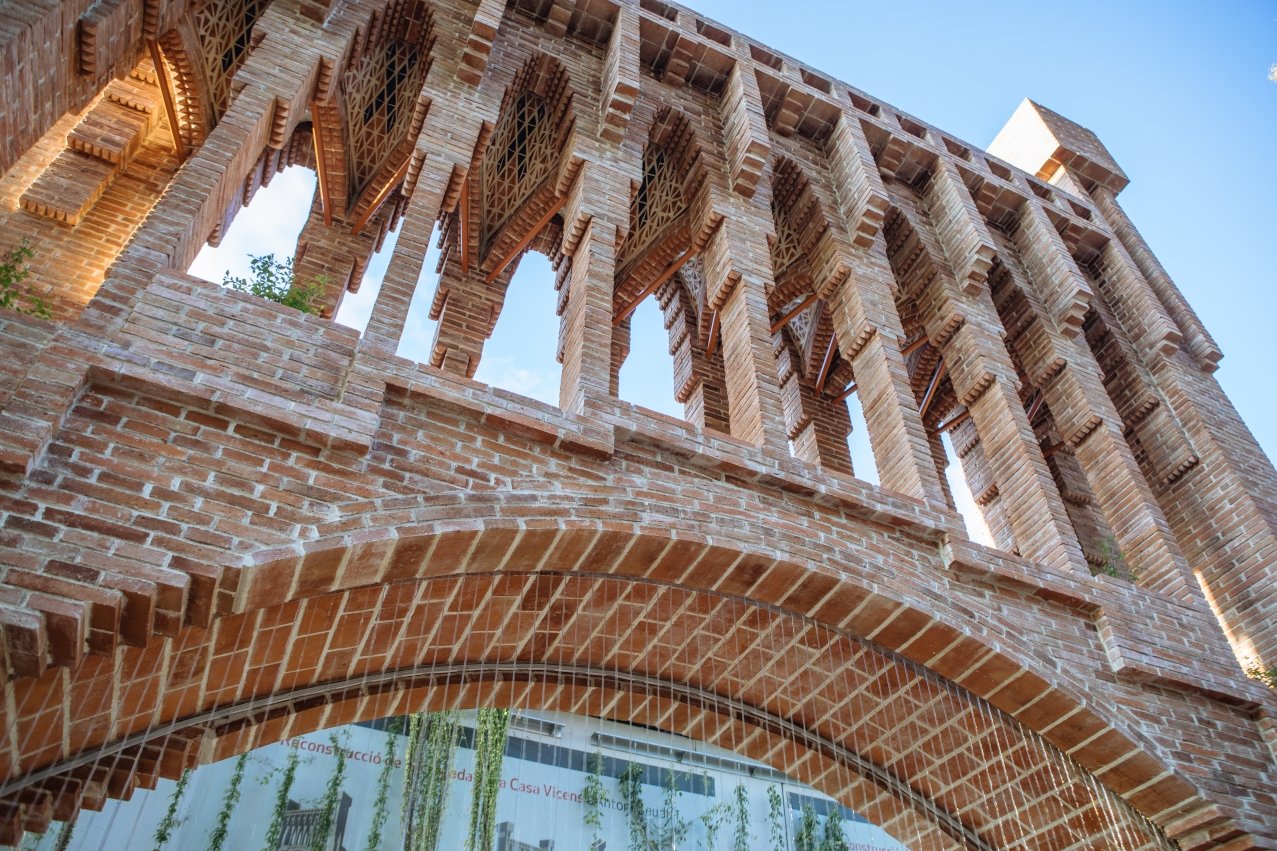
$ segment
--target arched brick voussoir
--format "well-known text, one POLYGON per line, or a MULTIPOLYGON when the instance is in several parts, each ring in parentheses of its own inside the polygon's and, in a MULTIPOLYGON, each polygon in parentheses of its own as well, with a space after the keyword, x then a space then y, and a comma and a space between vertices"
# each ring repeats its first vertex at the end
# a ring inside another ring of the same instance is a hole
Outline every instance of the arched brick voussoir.
POLYGON ((248 612, 338 590, 464 574, 547 572, 576 572, 642 579, 744 598, 872 641, 928 668, 1010 715, 1079 762, 1148 817, 1161 821, 1196 811, 1204 805, 1194 781, 1178 774, 1160 746, 1143 735, 1125 707, 1116 705, 1085 682, 1081 671, 1060 670, 999 624, 934 600, 926 611, 878 578, 871 565, 881 561, 865 543, 842 542, 836 556, 816 545, 760 548, 766 534, 705 534, 731 528, 715 522, 714 512, 605 499, 539 492, 507 494, 471 493, 458 497, 429 497, 412 504, 398 497, 391 507, 370 501, 320 532, 320 538, 294 548, 258 552, 246 570, 235 611, 248 612))
MULTIPOLYGON (((151 783, 156 773, 171 777, 196 760, 220 758, 291 735, 424 707, 500 704, 569 711, 662 727, 766 761, 903 830, 912 838, 918 812, 948 813, 947 833, 973 836, 972 848, 991 847, 992 830, 1005 837, 1005 813, 1036 792, 1015 784, 1051 770, 1050 756, 1010 720, 913 665, 836 630, 750 600, 624 577, 544 572, 515 574, 465 573, 325 594, 217 619, 210 630, 192 629, 143 649, 130 649, 113 665, 71 671, 69 693, 35 700, 61 717, 20 719, 17 739, 32 756, 20 769, 26 775, 52 764, 55 769, 22 790, 29 798, 47 796, 53 810, 65 812, 82 793, 91 804, 151 783), (75 695, 117 693, 116 715, 81 718, 75 695), (81 749, 50 758, 49 731, 60 741, 68 730, 81 749), (1010 741, 1023 745, 1013 762, 990 755, 1010 741), (981 765, 992 759, 1003 767, 993 772, 981 765)), ((1038 804, 1033 814, 1046 826, 1083 819, 1092 806, 1058 795, 1038 804)), ((1026 817, 1018 829, 1028 835, 1042 827, 1026 817)))

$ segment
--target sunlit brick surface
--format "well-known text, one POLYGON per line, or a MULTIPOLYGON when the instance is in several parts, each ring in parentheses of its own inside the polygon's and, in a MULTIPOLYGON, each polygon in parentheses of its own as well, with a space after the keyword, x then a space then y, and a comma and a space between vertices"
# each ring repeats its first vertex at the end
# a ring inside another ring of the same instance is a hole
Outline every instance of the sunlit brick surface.
POLYGON ((310 730, 426 708, 496 704, 577 712, 647 724, 735 749, 825 790, 917 848, 1272 848, 1277 841, 1277 702, 1236 663, 1277 664, 1277 477, 1212 377, 1221 353, 1115 199, 1127 179, 1092 132, 1028 102, 988 155, 765 46, 661 0, 159 2, 57 7, 21 0, 1 10, 1 83, 0 218, 5 240, 33 245, 32 282, 49 296, 55 320, 0 314, 0 605, 4 674, 0 842, 209 760, 310 730), (328 276, 322 307, 331 314, 392 227, 400 236, 365 334, 232 292, 185 274, 201 244, 220 241, 237 210, 287 164, 316 169, 320 186, 297 244, 298 269, 328 276), (548 406, 471 381, 525 251, 551 257, 559 306, 560 406, 548 406), (616 400, 633 307, 650 296, 663 308, 682 422, 616 400), (444 249, 431 311, 440 324, 425 365, 394 357, 436 222, 444 249), (948 432, 998 549, 968 542, 943 477, 948 432), (846 397, 859 398, 882 487, 853 478, 846 397), (49 58, 64 41, 76 61, 49 58))

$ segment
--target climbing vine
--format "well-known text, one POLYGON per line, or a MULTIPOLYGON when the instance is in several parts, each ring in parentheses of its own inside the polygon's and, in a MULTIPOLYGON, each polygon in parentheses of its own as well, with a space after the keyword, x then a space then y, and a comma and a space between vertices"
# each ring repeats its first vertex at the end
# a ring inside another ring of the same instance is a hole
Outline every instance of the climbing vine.
POLYGON ((455 712, 414 714, 409 720, 409 739, 406 750, 403 810, 405 851, 436 851, 443 817, 448 799, 448 792, 460 730, 459 718, 455 712))
POLYGON ((818 851, 846 851, 846 841, 843 834, 843 826, 841 813, 835 808, 830 811, 824 826, 824 831, 818 851))
POLYGON ((734 794, 734 826, 732 851, 749 851, 752 835, 750 828, 748 791, 743 783, 737 783, 734 794))
POLYGON ((186 769, 179 778, 169 799, 165 813, 158 825, 154 834, 154 851, 161 851, 171 838, 174 831, 181 823, 177 817, 177 813, 188 784, 191 773, 191 769, 186 769))
POLYGON ((341 785, 344 778, 346 757, 344 742, 335 734, 331 734, 330 741, 336 761, 319 808, 320 811, 311 838, 310 851, 324 851, 330 834, 334 828, 336 814, 341 792, 341 785))
POLYGON ((208 846, 208 851, 221 851, 228 835, 230 822, 235 808, 240 798, 240 790, 248 758, 248 753, 240 755, 236 760, 231 779, 223 798, 221 807, 217 815, 214 826, 209 835, 208 846))
POLYGON ((510 714, 508 709, 486 709, 479 709, 475 732, 474 751, 475 755, 470 816, 470 827, 466 845, 467 851, 490 851, 495 835, 497 800, 508 731, 510 714))
POLYGON ((663 785, 663 804, 661 812, 662 820, 659 832, 652 839, 652 850, 660 849, 675 848, 682 844, 691 826, 690 822, 681 818, 677 800, 681 794, 676 787, 674 771, 666 769, 663 785))
POLYGON ((700 819, 705 829, 705 848, 709 851, 713 851, 717 847, 718 835, 722 828, 732 816, 732 806, 726 803, 721 802, 710 807, 701 815, 700 819))
POLYGON ((1277 666, 1265 669, 1260 664, 1256 662, 1246 669, 1246 674, 1250 677, 1259 681, 1270 688, 1277 689, 1277 666))
POLYGON ((402 718, 394 718, 387 728, 387 738, 383 756, 382 767, 377 780, 377 792, 373 808, 373 816, 366 844, 366 851, 379 851, 381 844, 381 836, 388 814, 388 803, 390 782, 394 768, 397 740, 402 729, 402 718))
POLYGON ((643 767, 637 763, 631 762, 619 777, 619 794, 626 811, 630 840, 629 847, 630 851, 648 851, 648 829, 645 810, 641 793, 643 767))
POLYGON ((587 757, 586 763, 587 771, 582 797, 585 806, 583 820, 585 824, 591 831, 592 843, 597 844, 602 823, 602 808, 608 801, 608 794, 601 780, 603 760, 601 752, 596 751, 587 757))
POLYGON ((71 840, 75 825, 75 821, 69 821, 64 823, 61 827, 54 846, 53 851, 67 851, 71 840))
POLYGON ((808 803, 803 805, 801 818, 796 832, 794 844, 796 851, 821 851, 819 831, 819 827, 814 808, 808 803))
POLYGON ((785 851, 786 844, 783 805, 783 801, 781 793, 777 786, 773 785, 768 787, 769 822, 773 851, 785 851))
POLYGON ((291 749, 284 767, 280 783, 276 791, 275 802, 270 823, 266 832, 263 851, 275 851, 280 845, 283 837, 284 819, 287 809, 290 791, 294 781, 297 767, 299 763, 299 756, 296 749, 291 749))

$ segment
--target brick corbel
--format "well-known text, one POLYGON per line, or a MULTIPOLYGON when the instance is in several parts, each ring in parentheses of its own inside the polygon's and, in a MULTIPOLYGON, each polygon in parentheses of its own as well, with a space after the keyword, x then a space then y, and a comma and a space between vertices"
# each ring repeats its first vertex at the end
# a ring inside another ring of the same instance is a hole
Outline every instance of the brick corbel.
POLYGON ((844 113, 839 119, 826 146, 836 194, 842 214, 851 232, 853 244, 860 249, 870 248, 882 227, 890 202, 859 120, 851 114, 844 113))
POLYGON ((738 58, 728 78, 726 90, 721 101, 724 132, 732 190, 746 198, 753 197, 771 149, 761 97, 752 63, 742 58, 738 58))
POLYGON ((996 252, 989 231, 955 165, 945 157, 939 157, 924 196, 938 237, 963 293, 973 295, 984 286, 996 252))

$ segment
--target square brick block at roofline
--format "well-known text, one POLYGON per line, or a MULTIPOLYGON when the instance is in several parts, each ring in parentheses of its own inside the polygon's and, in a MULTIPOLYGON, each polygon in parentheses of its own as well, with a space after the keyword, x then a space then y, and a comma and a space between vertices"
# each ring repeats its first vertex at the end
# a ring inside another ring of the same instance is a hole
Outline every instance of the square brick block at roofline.
POLYGON ((1044 180, 1049 180, 1061 166, 1068 165, 1089 179, 1118 193, 1130 181, 1094 132, 1026 98, 1019 106, 988 148, 988 152, 1044 180))

